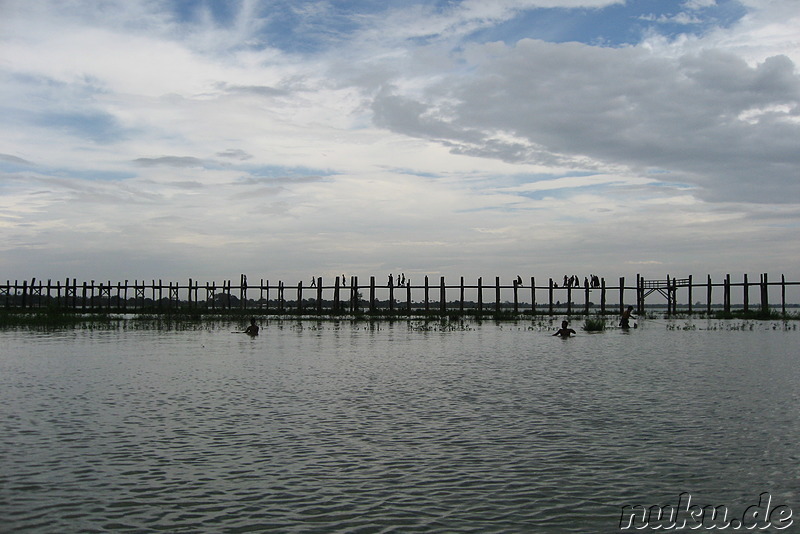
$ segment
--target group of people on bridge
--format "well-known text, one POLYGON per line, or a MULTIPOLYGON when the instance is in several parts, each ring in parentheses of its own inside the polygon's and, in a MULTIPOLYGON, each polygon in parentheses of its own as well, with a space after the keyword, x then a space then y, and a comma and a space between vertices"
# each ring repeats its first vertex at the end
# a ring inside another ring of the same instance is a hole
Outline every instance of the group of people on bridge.
MULTIPOLYGON (((575 287, 581 287, 579 277, 575 275, 570 276, 564 275, 562 287, 568 288, 575 287)), ((584 277, 584 283, 583 287, 598 288, 601 286, 600 278, 597 275, 591 274, 587 277, 584 277)), ((553 284, 558 287, 557 283, 553 284)))

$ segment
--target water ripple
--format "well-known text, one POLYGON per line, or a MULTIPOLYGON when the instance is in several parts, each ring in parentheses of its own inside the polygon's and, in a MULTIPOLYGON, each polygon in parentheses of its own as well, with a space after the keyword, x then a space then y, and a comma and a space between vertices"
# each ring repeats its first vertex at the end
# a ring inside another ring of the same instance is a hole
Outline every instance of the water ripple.
POLYGON ((0 515, 8 532, 518 532, 615 532, 621 505, 674 502, 683 490, 715 504, 746 505, 763 490, 780 499, 796 499, 800 491, 800 396, 793 392, 800 373, 794 357, 796 334, 781 332, 683 332, 642 329, 624 339, 612 333, 555 341, 546 333, 484 324, 465 331, 426 333, 399 325, 368 331, 355 327, 292 329, 267 326, 255 341, 228 334, 231 328, 173 332, 136 331, 74 332, 29 338, 18 332, 0 332, 6 352, 0 356, 0 405, 7 407, 0 420, 0 515))

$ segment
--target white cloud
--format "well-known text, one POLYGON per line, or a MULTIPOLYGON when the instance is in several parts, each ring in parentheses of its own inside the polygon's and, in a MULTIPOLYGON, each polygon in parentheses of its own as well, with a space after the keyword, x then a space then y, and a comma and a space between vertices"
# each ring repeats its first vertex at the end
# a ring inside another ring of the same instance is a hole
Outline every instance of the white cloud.
POLYGON ((697 10, 712 7, 717 5, 716 0, 687 0, 683 3, 683 7, 690 10, 697 10))
POLYGON ((774 56, 753 67, 735 55, 722 51, 706 51, 668 59, 639 48, 603 49, 573 43, 556 45, 527 39, 511 47, 500 44, 470 46, 466 56, 475 69, 469 80, 448 79, 429 89, 424 100, 405 97, 395 92, 377 95, 374 106, 377 122, 399 132, 445 142, 466 153, 530 163, 557 163, 586 168, 586 156, 599 167, 621 164, 633 169, 666 169, 704 188, 704 197, 762 202, 785 202, 800 197, 800 185, 795 178, 800 159, 795 142, 800 136, 800 128, 793 119, 800 111, 800 81, 793 63, 786 56, 774 56), (757 122, 737 118, 753 109, 771 109, 757 122), (496 132, 509 132, 513 142, 502 142, 496 132), (768 174, 754 188, 753 175, 768 174), (448 104, 442 113, 440 101, 448 104))

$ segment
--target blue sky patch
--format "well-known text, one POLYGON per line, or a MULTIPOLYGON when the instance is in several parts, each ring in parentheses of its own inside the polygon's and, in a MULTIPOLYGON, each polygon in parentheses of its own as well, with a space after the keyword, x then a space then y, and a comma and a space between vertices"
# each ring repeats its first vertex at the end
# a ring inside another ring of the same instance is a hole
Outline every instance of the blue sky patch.
POLYGON ((46 128, 64 131, 72 135, 90 140, 100 144, 110 143, 125 138, 123 129, 115 117, 106 113, 95 111, 77 112, 46 112, 39 115, 36 121, 39 126, 46 128))
POLYGON ((116 182, 136 178, 138 175, 132 172, 86 169, 75 170, 74 169, 55 169, 52 175, 69 178, 76 178, 93 181, 97 181, 116 182))
MULTIPOLYGON (((738 0, 717 0, 715 5, 692 9, 685 8, 685 2, 674 0, 630 0, 622 4, 615 4, 602 8, 541 8, 521 10, 511 19, 473 32, 465 40, 481 42, 503 41, 512 44, 524 38, 532 38, 557 43, 574 41, 592 45, 619 46, 636 44, 653 32, 672 38, 682 34, 700 35, 716 27, 728 27, 743 17, 747 11, 738 0)), ((260 43, 250 42, 251 46, 271 46, 290 53, 313 54, 345 41, 368 20, 380 14, 421 5, 443 15, 458 8, 463 2, 455 0, 418 1, 410 0, 389 0, 378 2, 371 0, 356 0, 321 2, 317 0, 298 0, 292 2, 282 0, 260 3, 255 16, 266 22, 258 37, 260 43)), ((181 22, 198 23, 209 17, 221 28, 235 24, 241 8, 241 2, 223 2, 207 0, 179 0, 172 3, 173 15, 181 22)), ((411 42, 423 42, 437 36, 413 37, 411 42)))
POLYGON ((329 170, 315 169, 304 167, 267 166, 266 166, 248 168, 248 172, 255 177, 270 178, 304 177, 309 176, 330 176, 338 173, 329 170))
POLYGON ((703 34, 715 27, 728 27, 743 17, 747 10, 736 0, 719 0, 717 5, 693 10, 684 9, 682 2, 671 0, 638 0, 596 9, 578 9, 552 8, 527 10, 508 21, 472 34, 469 39, 481 42, 501 41, 512 44, 524 38, 532 38, 556 43, 567 42, 579 42, 592 45, 619 46, 636 44, 651 31, 673 38, 681 34, 703 34))

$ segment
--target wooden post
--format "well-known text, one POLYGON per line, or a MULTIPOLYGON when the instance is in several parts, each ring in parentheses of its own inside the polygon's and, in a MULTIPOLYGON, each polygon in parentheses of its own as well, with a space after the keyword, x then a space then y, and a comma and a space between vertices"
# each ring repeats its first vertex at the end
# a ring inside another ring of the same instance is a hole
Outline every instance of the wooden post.
POLYGON ((369 312, 374 314, 375 310, 375 276, 370 276, 370 297, 369 312))
POLYGON ((518 280, 514 278, 513 285, 513 311, 514 315, 518 315, 519 311, 518 292, 518 280))
POLYGON ((786 313, 786 287, 785 276, 783 273, 781 276, 781 283, 782 305, 782 313, 785 317, 786 313))
POLYGON ((553 313, 553 305, 554 287, 554 283, 552 278, 550 278, 549 281, 549 306, 548 310, 550 315, 554 314, 553 313))
POLYGON ((620 315, 624 310, 624 277, 620 277, 619 282, 619 291, 620 311, 620 315))
POLYGON ((460 278, 460 299, 459 312, 463 315, 464 311, 465 291, 464 282, 464 278, 462 275, 460 278))
POLYGON ((603 278, 602 277, 600 281, 601 285, 601 314, 605 316, 606 310, 606 288, 605 279, 603 278))
POLYGON ((496 284, 495 288, 496 288, 495 311, 496 314, 499 314, 501 309, 501 291, 500 278, 498 275, 496 278, 496 284))
POLYGON ((339 311, 340 297, 340 277, 336 275, 335 280, 334 288, 333 307, 333 312, 336 313, 339 311))
POLYGON ((482 277, 479 277, 477 283, 477 287, 478 309, 478 317, 482 316, 483 301, 482 298, 482 277))
POLYGON ((351 276, 351 293, 352 313, 356 313, 360 312, 360 308, 359 289, 358 277, 354 275, 355 276, 351 276))
POLYGON ((667 285, 666 289, 667 297, 667 314, 669 317, 672 313, 672 290, 671 279, 668 274, 666 279, 667 285))
POLYGON ((709 315, 711 314, 712 306, 712 284, 711 277, 712 276, 708 275, 707 286, 707 314, 709 315))
POLYGON ((394 285, 390 278, 390 283, 388 284, 389 288, 389 309, 390 313, 394 313, 394 285))
POLYGON ((672 300, 673 314, 677 314, 677 289, 678 287, 677 282, 677 278, 673 277, 672 284, 672 300))
POLYGON ((440 312, 442 315, 446 315, 447 304, 446 297, 446 292, 445 277, 441 275, 440 280, 440 312))
POLYGON ((761 303, 762 313, 766 314, 769 313, 768 283, 768 277, 767 273, 763 273, 761 280, 761 303))
POLYGON ((323 292, 322 287, 323 281, 322 277, 317 277, 317 306, 316 305, 318 315, 322 315, 322 309, 323 292))
MULTIPOLYGON (((348 296, 343 296, 344 301, 343 302, 342 311, 349 310, 350 314, 355 313, 356 306, 355 299, 355 295, 358 290, 354 288, 353 277, 351 274, 350 281, 350 285, 346 292, 348 296)), ((348 287, 347 282, 344 275, 342 275, 342 286, 343 290, 348 287)))
POLYGON ((744 272, 743 279, 743 310, 746 314, 749 310, 749 291, 748 274, 744 272))
POLYGON ((297 287, 297 310, 298 314, 302 313, 303 306, 302 295, 303 289, 303 285, 302 281, 299 281, 297 287))
POLYGON ((410 316, 412 311, 411 288, 410 282, 406 281, 406 305, 407 315, 410 316))
POLYGON ((567 314, 568 316, 572 314, 572 285, 568 283, 567 288, 567 314))
POLYGON ((426 314, 429 310, 429 280, 428 275, 425 275, 424 280, 424 305, 426 314))
MULTIPOLYGON (((28 285, 27 280, 23 280, 22 295, 22 309, 26 308, 27 304, 28 285)), ((15 280, 15 284, 16 286, 16 282, 15 280)))
POLYGON ((536 311, 536 305, 535 282, 535 278, 532 276, 530 280, 531 284, 531 316, 535 315, 536 311))
POLYGON ((590 290, 589 283, 588 279, 585 279, 584 283, 585 295, 585 304, 584 308, 585 308, 584 312, 587 316, 589 314, 589 310, 590 290))
POLYGON ((693 309, 693 294, 692 287, 693 289, 692 275, 689 275, 688 280, 688 312, 691 316, 693 309))
POLYGON ((731 309, 730 283, 730 274, 726 274, 724 282, 724 297, 723 308, 725 313, 730 313, 731 309))

